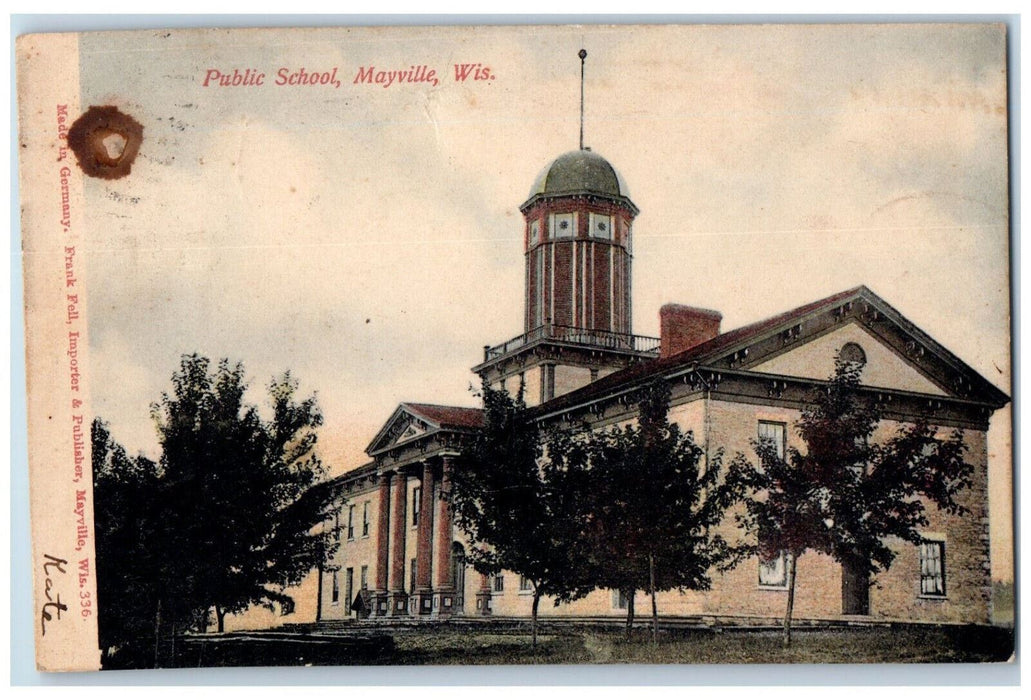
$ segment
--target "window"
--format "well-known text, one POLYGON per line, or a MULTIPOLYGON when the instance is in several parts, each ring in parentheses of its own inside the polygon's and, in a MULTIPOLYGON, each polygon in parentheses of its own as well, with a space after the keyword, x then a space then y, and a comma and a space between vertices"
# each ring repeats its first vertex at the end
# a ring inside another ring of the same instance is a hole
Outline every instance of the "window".
POLYGON ((612 608, 619 610, 626 610, 628 607, 628 599, 622 591, 612 590, 612 608))
POLYGON ((421 508, 422 489, 421 486, 415 486, 412 491, 412 525, 418 525, 421 508))
POLYGON ((839 359, 843 362, 862 366, 866 364, 867 360, 866 355, 861 346, 853 342, 848 342, 839 350, 839 359))
POLYGON ((540 226, 540 220, 535 218, 530 224, 530 245, 536 244, 539 240, 540 226))
POLYGON ((368 586, 368 565, 362 565, 360 571, 360 586, 361 590, 367 590, 368 586))
POLYGON ((335 605, 339 604, 339 590, 338 571, 333 569, 332 574, 331 603, 335 605))
POLYGON ((919 546, 920 574, 920 591, 922 596, 937 596, 942 597, 946 596, 945 575, 945 541, 925 540, 919 546))
POLYGON ((347 538, 350 540, 354 539, 354 514, 355 506, 352 504, 348 506, 347 533, 347 538))
POLYGON ((347 613, 351 611, 351 606, 354 599, 354 592, 353 588, 354 580, 354 572, 353 567, 346 569, 345 582, 345 600, 344 602, 347 613))
POLYGON ((760 558, 758 578, 759 586, 771 588, 786 588, 788 584, 787 578, 788 574, 789 555, 785 551, 781 550, 775 558, 767 560, 760 558))
POLYGON ((613 225, 612 216, 593 213, 589 213, 589 235, 595 238, 608 240, 612 239, 613 225))
MULTIPOLYGON (((788 556, 786 552, 780 551, 775 558, 767 560, 760 558, 759 563, 758 580, 759 586, 773 588, 787 588, 788 556)), ((758 424, 758 440, 763 443, 770 442, 775 448, 777 457, 784 460, 786 453, 786 423, 760 420, 758 424)))
POLYGON ((786 423, 781 422, 763 421, 759 421, 758 426, 758 439, 762 442, 770 441, 775 446, 778 458, 784 459, 786 452, 786 423))
POLYGON ((413 557, 410 561, 410 583, 409 592, 412 593, 415 591, 417 582, 418 559, 413 557))
POLYGON ((575 213, 566 213, 564 214, 553 214, 551 220, 551 229, 553 238, 570 238, 575 235, 576 223, 575 213))
POLYGON ((363 515, 362 532, 362 536, 365 537, 369 536, 370 524, 370 504, 368 501, 363 504, 363 515))
POLYGON ((519 591, 524 592, 532 591, 532 584, 530 580, 525 576, 521 575, 519 582, 519 591))
POLYGON ((499 593, 504 592, 504 575, 501 573, 497 573, 493 578, 493 591, 499 593))
POLYGON ((334 537, 334 542, 339 543, 341 539, 340 518, 339 510, 334 513, 334 525, 333 529, 334 537))

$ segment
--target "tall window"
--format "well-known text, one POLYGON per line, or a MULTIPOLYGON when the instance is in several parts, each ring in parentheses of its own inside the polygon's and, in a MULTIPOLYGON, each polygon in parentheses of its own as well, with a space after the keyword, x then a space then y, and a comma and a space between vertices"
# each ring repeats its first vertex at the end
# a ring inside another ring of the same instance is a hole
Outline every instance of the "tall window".
POLYGON ((519 582, 519 590, 523 592, 532 590, 532 584, 530 580, 525 576, 521 575, 519 582))
POLYGON ((412 525, 418 525, 421 510, 422 486, 415 486, 412 491, 412 525))
POLYGON ((367 500, 363 505, 363 513, 362 532, 362 536, 365 537, 369 535, 370 525, 370 504, 367 500))
POLYGON ((762 442, 770 442, 775 446, 777 456, 781 459, 785 459, 786 449, 786 423, 781 422, 763 421, 759 421, 758 428, 758 439, 762 442))
POLYGON ((930 596, 945 596, 946 592, 945 563, 945 541, 925 540, 919 546, 921 595, 930 596))
POLYGON ((418 559, 413 557, 410 561, 410 583, 409 592, 414 593, 416 587, 418 575, 418 559))
POLYGON ((334 539, 336 543, 339 543, 341 539, 340 516, 339 511, 334 512, 334 527, 333 529, 334 539))
POLYGON ((339 603, 339 590, 338 571, 333 569, 332 574, 331 603, 335 605, 339 603))
MULTIPOLYGON (((771 559, 759 559, 758 582, 760 587, 781 588, 787 587, 789 556, 785 551, 781 550, 771 559)), ((787 427, 785 422, 759 421, 758 426, 758 439, 762 442, 769 442, 775 447, 777 458, 785 459, 786 449, 786 439, 787 427)))
POLYGON ((368 565, 362 565, 360 571, 360 586, 361 590, 368 590, 368 565))
POLYGON ((345 582, 345 600, 344 602, 347 613, 351 611, 351 606, 354 599, 354 592, 353 588, 354 580, 354 569, 352 567, 346 569, 345 582))
POLYGON ((504 592, 504 577, 503 573, 497 573, 493 578, 493 591, 499 593, 504 592))
POLYGON ((348 506, 347 533, 347 539, 354 539, 354 516, 355 506, 352 504, 348 506))
POLYGON ((626 610, 628 607, 628 599, 622 591, 612 590, 612 608, 619 610, 626 610))

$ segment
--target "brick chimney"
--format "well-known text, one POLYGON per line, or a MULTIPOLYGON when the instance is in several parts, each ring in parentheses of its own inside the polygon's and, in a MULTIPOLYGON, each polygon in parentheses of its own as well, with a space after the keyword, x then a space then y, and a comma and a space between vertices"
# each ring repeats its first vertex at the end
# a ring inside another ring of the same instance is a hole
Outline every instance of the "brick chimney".
POLYGON ((677 304, 665 304, 660 309, 660 357, 668 357, 710 340, 719 334, 722 315, 716 311, 677 304))

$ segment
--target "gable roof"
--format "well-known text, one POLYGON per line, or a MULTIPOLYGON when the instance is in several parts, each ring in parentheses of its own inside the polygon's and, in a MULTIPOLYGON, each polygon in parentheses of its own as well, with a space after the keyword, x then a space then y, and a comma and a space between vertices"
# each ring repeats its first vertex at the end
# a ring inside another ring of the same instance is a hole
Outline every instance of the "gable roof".
POLYGON ((709 340, 670 356, 640 362, 538 406, 534 410, 535 415, 546 415, 627 389, 657 377, 719 362, 752 344, 795 328, 805 321, 861 302, 894 326, 897 331, 908 337, 968 383, 971 397, 998 408, 1009 402, 1008 396, 907 319, 865 285, 843 291, 774 316, 718 335, 709 340))
POLYGON ((411 403, 405 402, 400 405, 406 407, 410 412, 423 418, 440 428, 478 428, 484 425, 484 413, 482 409, 431 404, 411 403))
POLYGON ((395 410, 367 447, 365 452, 371 456, 407 439, 401 436, 400 426, 407 422, 415 421, 421 425, 421 429, 409 439, 419 438, 445 431, 468 432, 482 427, 484 421, 482 409, 407 402, 403 402, 395 410))

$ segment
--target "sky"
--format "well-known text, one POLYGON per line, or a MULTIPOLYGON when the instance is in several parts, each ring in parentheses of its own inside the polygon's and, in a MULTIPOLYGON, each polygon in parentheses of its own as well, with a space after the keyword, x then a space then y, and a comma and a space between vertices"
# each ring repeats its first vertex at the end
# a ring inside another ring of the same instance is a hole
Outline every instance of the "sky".
MULTIPOLYGON (((183 352, 241 360, 258 403, 270 378, 289 368, 305 393, 316 392, 326 420, 320 438, 329 470, 337 474, 367 462, 364 448, 401 400, 474 406, 472 368, 487 346, 521 334, 523 318, 522 204, 539 170, 579 142, 579 49, 586 48, 585 143, 619 169, 640 212, 634 224, 633 332, 658 336, 658 307, 674 301, 720 310, 725 331, 863 283, 997 386, 1010 393, 1006 86, 1004 29, 987 25, 724 26, 402 28, 284 32, 221 31, 84 35, 80 43, 81 104, 115 104, 145 125, 144 145, 128 178, 86 182, 91 396, 94 408, 128 450, 159 454, 149 404, 160 399, 183 352), (436 71, 437 83, 354 84, 358 69, 395 70, 424 65, 436 71), (278 69, 336 72, 341 86, 274 86, 278 69), (263 86, 203 87, 207 70, 266 72, 263 86), (455 63, 489 66, 493 80, 457 82, 455 63)), ((1009 408, 995 414, 989 438, 994 577, 1012 579, 1009 408)))

